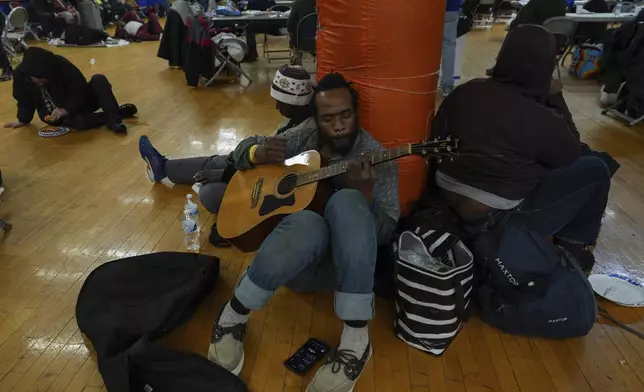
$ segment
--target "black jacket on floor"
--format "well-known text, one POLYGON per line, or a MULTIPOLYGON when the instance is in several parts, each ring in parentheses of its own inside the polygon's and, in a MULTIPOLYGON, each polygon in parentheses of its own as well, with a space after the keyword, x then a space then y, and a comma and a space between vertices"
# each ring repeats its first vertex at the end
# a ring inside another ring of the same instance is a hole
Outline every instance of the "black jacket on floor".
POLYGON ((65 58, 38 47, 32 47, 26 50, 22 63, 16 69, 14 73, 13 90, 13 97, 17 100, 18 110, 17 119, 24 124, 31 122, 36 109, 41 119, 50 114, 45 104, 42 94, 42 89, 30 80, 30 76, 49 79, 46 89, 57 107, 66 109, 70 115, 87 111, 88 102, 87 98, 90 92, 90 87, 85 77, 79 69, 65 58))
POLYGON ((187 54, 185 60, 184 69, 187 85, 195 87, 199 84, 199 77, 210 78, 214 73, 214 47, 207 27, 207 23, 203 17, 195 16, 187 20, 187 54))
POLYGON ((167 16, 167 17, 158 51, 157 56, 163 59, 168 60, 169 66, 180 67, 184 67, 187 48, 187 29, 181 18, 179 13, 171 9, 167 16))

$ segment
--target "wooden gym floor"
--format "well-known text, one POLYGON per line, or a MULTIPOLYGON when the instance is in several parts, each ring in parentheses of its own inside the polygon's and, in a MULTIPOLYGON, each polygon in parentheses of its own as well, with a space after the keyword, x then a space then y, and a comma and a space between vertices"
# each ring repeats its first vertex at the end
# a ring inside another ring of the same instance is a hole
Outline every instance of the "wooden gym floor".
MULTIPOLYGON (((269 95, 269 83, 279 64, 262 61, 249 67, 255 82, 247 89, 225 79, 210 88, 187 88, 183 74, 156 57, 157 43, 141 43, 119 48, 55 49, 80 67, 88 76, 97 72, 108 76, 120 101, 137 103, 140 111, 138 118, 127 122, 131 133, 121 137, 102 129, 45 140, 36 135, 37 125, 15 130, 0 129, 0 163, 7 190, 0 205, 0 215, 13 222, 13 231, 5 235, 0 245, 0 391, 105 391, 94 357, 84 343, 73 316, 76 297, 85 277, 93 268, 109 260, 156 251, 184 250, 179 220, 188 187, 153 185, 147 179, 136 147, 139 135, 147 134, 160 151, 174 157, 227 153, 248 134, 270 134, 281 120, 269 95)), ((644 342, 601 319, 587 337, 562 342, 509 336, 473 318, 442 357, 433 357, 406 346, 392 334, 392 304, 377 299, 377 316, 370 326, 375 352, 358 384, 357 392, 450 391, 644 391, 644 342)), ((596 251, 602 270, 627 271, 644 278, 644 128, 629 128, 600 115, 597 83, 564 78, 565 94, 585 141, 595 148, 611 152, 623 165, 614 180, 601 239, 596 251)), ((252 392, 304 391, 312 373, 302 379, 286 371, 281 363, 310 336, 336 345, 342 325, 333 312, 331 294, 297 295, 281 289, 263 310, 252 315, 245 344, 246 362, 242 375, 252 392)), ((213 317, 252 257, 233 250, 216 250, 206 243, 202 251, 221 257, 222 273, 215 290, 189 323, 167 339, 171 345, 206 355, 213 317)), ((498 25, 494 31, 476 31, 466 38, 464 74, 469 78, 481 75, 492 65, 503 35, 498 25)), ((15 120, 15 110, 9 82, 0 84, 0 123, 15 120)), ((644 331, 644 310, 608 306, 613 315, 644 331)), ((202 209, 202 220, 208 228, 215 219, 202 209)))

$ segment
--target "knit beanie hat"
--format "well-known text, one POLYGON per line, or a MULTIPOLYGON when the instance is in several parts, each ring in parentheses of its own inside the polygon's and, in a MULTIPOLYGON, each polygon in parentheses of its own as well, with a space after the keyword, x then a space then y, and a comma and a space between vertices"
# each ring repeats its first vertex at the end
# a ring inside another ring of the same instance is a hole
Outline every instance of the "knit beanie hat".
POLYGON ((303 67, 285 64, 279 68, 274 77, 271 88, 271 97, 283 103, 299 106, 304 106, 308 104, 313 94, 313 84, 309 74, 303 67))

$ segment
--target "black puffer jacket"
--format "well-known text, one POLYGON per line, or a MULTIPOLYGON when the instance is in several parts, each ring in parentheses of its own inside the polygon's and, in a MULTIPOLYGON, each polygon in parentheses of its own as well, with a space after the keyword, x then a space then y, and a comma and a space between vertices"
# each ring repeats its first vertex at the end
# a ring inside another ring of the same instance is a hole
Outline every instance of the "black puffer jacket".
POLYGON ((85 77, 79 69, 65 58, 38 47, 32 47, 26 50, 22 63, 15 70, 13 86, 13 97, 17 100, 18 110, 17 119, 23 123, 30 123, 36 110, 42 120, 49 114, 44 102, 41 88, 31 81, 30 76, 49 79, 46 88, 57 108, 65 108, 70 115, 86 111, 86 107, 89 101, 94 102, 87 99, 90 89, 85 77))

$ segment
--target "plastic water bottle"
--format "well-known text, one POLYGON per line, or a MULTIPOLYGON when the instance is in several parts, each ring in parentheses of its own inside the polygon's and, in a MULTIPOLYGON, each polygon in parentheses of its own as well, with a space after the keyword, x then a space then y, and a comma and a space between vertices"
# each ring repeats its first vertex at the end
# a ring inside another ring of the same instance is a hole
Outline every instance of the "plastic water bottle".
POLYGON ((186 203, 184 206, 184 210, 189 210, 190 212, 191 218, 196 222, 198 231, 200 230, 199 217, 198 206, 193 200, 193 195, 191 194, 187 194, 186 197, 186 203))
POLYGON ((184 240, 186 247, 189 252, 198 252, 200 249, 200 238, 199 231, 197 223, 193 218, 192 212, 186 208, 184 211, 184 218, 182 222, 182 226, 184 233, 184 240))

